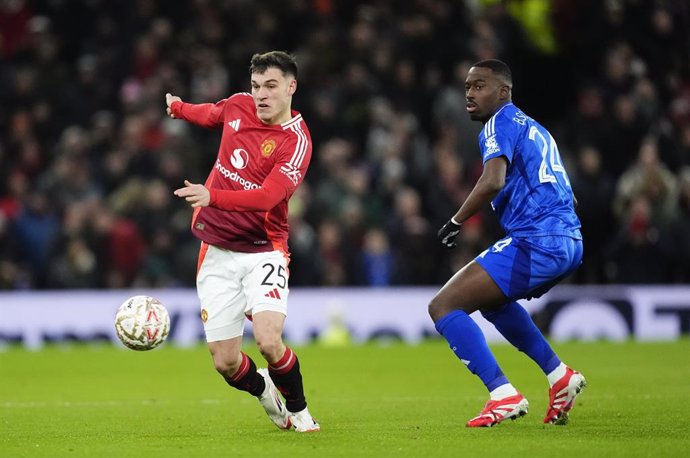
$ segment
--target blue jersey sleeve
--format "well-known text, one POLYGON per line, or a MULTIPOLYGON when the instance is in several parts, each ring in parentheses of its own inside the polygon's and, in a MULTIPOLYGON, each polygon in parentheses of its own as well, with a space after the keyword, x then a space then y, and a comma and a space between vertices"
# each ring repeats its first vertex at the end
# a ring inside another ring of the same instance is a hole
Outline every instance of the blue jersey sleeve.
POLYGON ((483 130, 480 135, 480 148, 482 153, 483 163, 496 157, 504 156, 510 164, 512 163, 518 132, 516 125, 508 116, 500 116, 500 111, 486 123, 483 130))

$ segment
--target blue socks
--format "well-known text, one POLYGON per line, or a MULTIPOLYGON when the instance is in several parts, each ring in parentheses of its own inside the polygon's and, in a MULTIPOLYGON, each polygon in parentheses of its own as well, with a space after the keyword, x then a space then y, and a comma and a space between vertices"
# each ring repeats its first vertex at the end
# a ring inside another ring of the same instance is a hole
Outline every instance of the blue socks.
POLYGON ((526 354, 539 365, 546 375, 552 372, 561 362, 531 318, 528 312, 521 306, 517 302, 513 301, 502 307, 498 312, 482 312, 483 316, 494 325, 501 334, 514 346, 520 351, 526 354))
POLYGON ((509 383, 488 347, 486 340, 480 328, 466 312, 456 309, 436 322, 436 328, 448 342, 452 350, 461 361, 467 366, 469 370, 480 378, 490 392, 502 385, 509 383))
MULTIPOLYGON (((480 328, 465 311, 457 310, 446 315, 436 323, 436 330, 443 335, 458 358, 467 366, 469 370, 480 378, 490 392, 502 385, 509 383, 487 345, 486 340, 480 328)), ((561 362, 531 318, 528 312, 521 306, 517 302, 513 301, 502 307, 499 311, 482 313, 512 345, 535 361, 545 374, 549 374, 559 366, 561 362)))

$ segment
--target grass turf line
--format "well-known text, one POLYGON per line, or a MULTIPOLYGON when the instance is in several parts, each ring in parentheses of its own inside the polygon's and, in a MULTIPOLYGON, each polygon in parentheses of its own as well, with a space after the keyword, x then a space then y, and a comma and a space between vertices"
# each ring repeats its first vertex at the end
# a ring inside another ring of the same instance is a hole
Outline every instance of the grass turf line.
MULTIPOLYGON (((311 457, 392 456, 548 456, 682 456, 687 450, 690 365, 688 339, 670 343, 571 343, 554 345, 563 360, 585 374, 589 385, 573 410, 569 426, 561 427, 541 424, 548 400, 546 379, 534 363, 507 344, 492 347, 508 379, 531 401, 527 417, 489 429, 465 429, 464 422, 479 412, 488 396, 480 382, 466 370, 441 340, 413 346, 395 344, 386 346, 368 345, 343 348, 295 347, 301 363, 310 410, 322 425, 321 433, 302 435, 274 428, 254 397, 230 389, 215 372, 206 348, 178 349, 169 346, 150 352, 136 352, 108 346, 51 347, 34 353, 15 348, 0 353, 0 455, 4 457, 118 456, 122 457, 265 456, 311 457)), ((252 345, 244 348, 260 366, 262 360, 252 345)))

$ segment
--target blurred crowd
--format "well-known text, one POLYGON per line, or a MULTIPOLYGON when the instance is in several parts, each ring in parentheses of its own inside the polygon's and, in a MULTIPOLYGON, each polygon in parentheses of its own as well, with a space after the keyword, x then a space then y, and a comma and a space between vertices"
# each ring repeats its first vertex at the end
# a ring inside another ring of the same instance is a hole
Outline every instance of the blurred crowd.
POLYGON ((465 223, 458 249, 447 251, 436 242, 435 232, 458 209, 482 171, 477 136, 482 124, 470 121, 464 105, 464 79, 471 62, 495 57, 507 62, 514 72, 514 102, 548 128, 556 138, 576 195, 585 239, 584 266, 569 281, 580 283, 669 283, 690 281, 690 6, 683 0, 464 0, 355 1, 341 0, 198 0, 190 1, 138 0, 0 0, 0 289, 160 287, 194 285, 198 243, 189 232, 191 209, 171 194, 185 179, 203 183, 215 159, 220 134, 165 117, 164 93, 170 92, 194 103, 213 102, 249 88, 248 62, 253 53, 279 49, 295 53, 300 65, 299 88, 292 105, 306 118, 313 137, 313 159, 305 181, 290 202, 291 286, 440 284, 502 234, 490 208, 465 223))

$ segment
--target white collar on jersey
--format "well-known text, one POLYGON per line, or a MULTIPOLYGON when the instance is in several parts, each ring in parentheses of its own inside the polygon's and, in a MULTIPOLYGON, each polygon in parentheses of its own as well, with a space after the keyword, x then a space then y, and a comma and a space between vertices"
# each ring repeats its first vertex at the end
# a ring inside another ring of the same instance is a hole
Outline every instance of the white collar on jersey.
POLYGON ((295 124, 298 124, 302 119, 302 115, 299 113, 289 120, 283 123, 281 123, 281 126, 284 130, 289 128, 295 124))

